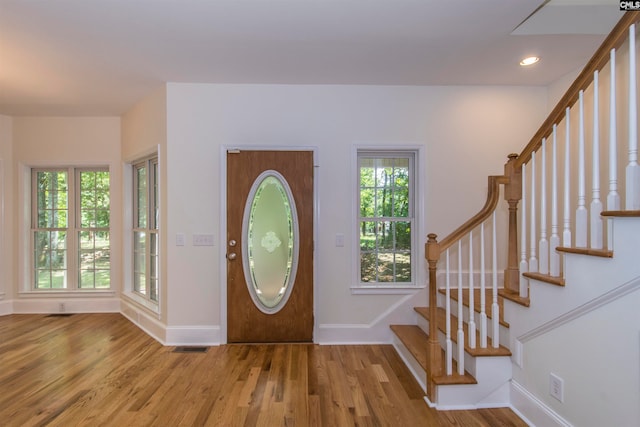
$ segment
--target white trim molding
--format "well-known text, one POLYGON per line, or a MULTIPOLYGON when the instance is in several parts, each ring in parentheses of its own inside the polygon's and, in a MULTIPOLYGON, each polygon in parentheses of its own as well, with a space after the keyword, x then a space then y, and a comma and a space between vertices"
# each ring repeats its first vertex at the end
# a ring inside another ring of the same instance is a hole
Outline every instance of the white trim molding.
POLYGON ((88 298, 72 297, 59 293, 54 296, 25 298, 14 299, 12 302, 12 314, 45 314, 65 312, 66 313, 116 313, 120 312, 120 298, 116 297, 88 298))
POLYGON ((220 345, 220 326, 212 326, 188 325, 186 326, 170 326, 166 327, 165 341, 164 346, 192 345, 209 346, 216 346, 220 345))
POLYGON ((165 346, 166 329, 166 325, 162 324, 161 322, 145 309, 142 307, 123 299, 121 302, 121 308, 120 313, 128 319, 142 330, 161 344, 165 346))
POLYGON ((13 314, 13 305, 11 300, 2 300, 2 298, 0 298, 0 316, 3 316, 13 314))
POLYGON ((322 345, 327 345, 338 344, 342 345, 355 344, 388 344, 393 342, 394 334, 388 326, 392 324, 417 324, 417 315, 413 308, 425 304, 427 300, 427 293, 425 288, 414 290, 411 294, 404 296, 397 302, 369 323, 365 324, 319 324, 317 332, 314 341, 322 345))
POLYGON ((563 418, 519 384, 512 380, 510 393, 511 409, 530 426, 559 427, 574 427, 570 423, 563 418))
POLYGON ((563 325, 587 314, 593 311, 633 292, 640 289, 640 276, 593 299, 582 305, 574 309, 519 336, 517 340, 523 344, 535 338, 545 334, 563 325))

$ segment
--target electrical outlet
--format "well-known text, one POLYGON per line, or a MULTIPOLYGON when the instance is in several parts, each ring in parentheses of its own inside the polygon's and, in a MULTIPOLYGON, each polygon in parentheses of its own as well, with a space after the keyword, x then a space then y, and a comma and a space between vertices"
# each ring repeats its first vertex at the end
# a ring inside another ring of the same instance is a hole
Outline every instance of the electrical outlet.
POLYGON ((564 380, 556 375, 550 372, 549 383, 549 391, 550 395, 562 403, 564 400, 564 380))
POLYGON ((64 313, 66 309, 65 304, 64 302, 60 302, 59 305, 59 311, 60 313, 64 313))

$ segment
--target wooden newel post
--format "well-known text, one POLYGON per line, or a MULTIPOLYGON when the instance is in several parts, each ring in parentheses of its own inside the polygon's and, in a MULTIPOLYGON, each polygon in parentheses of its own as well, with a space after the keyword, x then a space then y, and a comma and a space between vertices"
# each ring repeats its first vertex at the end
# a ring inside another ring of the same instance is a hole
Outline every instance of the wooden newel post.
POLYGON ((440 249, 436 234, 431 233, 427 235, 428 239, 426 244, 425 255, 428 263, 429 273, 429 335, 427 353, 427 396, 434 403, 436 398, 434 377, 442 375, 443 371, 442 349, 438 340, 437 317, 437 287, 436 272, 437 266, 440 256, 440 249))
POLYGON ((508 179, 508 184, 505 185, 505 192, 504 196, 509 206, 508 252, 507 267, 504 273, 504 288, 519 293, 519 278, 518 247, 518 204, 522 197, 522 172, 520 168, 516 168, 514 164, 519 155, 510 153, 509 159, 504 168, 504 174, 508 179))

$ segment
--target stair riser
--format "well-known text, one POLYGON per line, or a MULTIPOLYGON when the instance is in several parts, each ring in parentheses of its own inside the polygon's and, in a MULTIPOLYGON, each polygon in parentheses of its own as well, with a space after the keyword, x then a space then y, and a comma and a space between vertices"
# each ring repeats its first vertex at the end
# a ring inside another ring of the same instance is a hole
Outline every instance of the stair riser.
MULTIPOLYGON (((509 339, 509 329, 499 324, 499 329, 500 339, 499 343, 508 347, 509 339)), ((428 325, 428 320, 420 315, 417 316, 418 319, 417 324, 425 333, 429 334, 428 325)), ((492 319, 487 319, 487 333, 489 338, 493 338, 492 323, 492 319)), ((457 323, 455 324, 452 323, 452 336, 457 333, 457 323)), ((479 331, 480 325, 479 315, 477 315, 476 320, 476 327, 479 331)), ((479 342, 477 344, 479 347, 479 342)))
MULTIPOLYGON (((450 307, 452 315, 458 316, 458 302, 452 299, 450 307)), ((463 305, 463 320, 468 323, 470 317, 469 310, 468 306, 463 305)), ((439 293, 437 302, 439 307, 445 307, 445 302, 446 300, 445 295, 439 293)), ((488 321, 490 322, 492 321, 489 315, 491 312, 491 305, 492 301, 487 300, 485 307, 486 312, 488 321)), ((474 311, 474 318, 476 323, 478 324, 480 320, 480 314, 478 311, 474 311)))
POLYGON ((438 386, 437 393, 438 409, 456 409, 486 407, 493 407, 508 406, 509 400, 508 386, 512 373, 512 365, 509 357, 492 357, 488 358, 478 358, 477 370, 478 372, 476 378, 479 384, 471 385, 450 385, 438 386))
MULTIPOLYGON (((465 351, 464 356, 465 370, 475 377, 481 374, 478 370, 478 361, 483 359, 500 358, 510 359, 510 356, 490 356, 476 357, 471 355, 465 351)), ((421 316, 419 316, 418 325, 425 333, 429 328, 429 321, 421 316)), ((446 337, 445 333, 439 330, 438 335, 438 339, 441 346, 446 352, 446 337)), ((454 360, 458 361, 458 346, 456 342, 452 340, 452 356, 454 360)), ((475 344, 479 346, 479 342, 475 344)), ((454 330, 453 333, 457 333, 454 330)))

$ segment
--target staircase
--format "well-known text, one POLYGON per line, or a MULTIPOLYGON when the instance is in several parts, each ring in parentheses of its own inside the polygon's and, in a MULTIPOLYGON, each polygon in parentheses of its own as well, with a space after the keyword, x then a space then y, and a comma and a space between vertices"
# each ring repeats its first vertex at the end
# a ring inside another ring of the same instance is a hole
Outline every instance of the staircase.
MULTIPOLYGON (((464 360, 465 372, 462 376, 457 373, 457 362, 453 360, 452 375, 443 374, 433 378, 436 390, 434 401, 428 399, 430 405, 442 409, 461 409, 510 406, 510 381, 513 377, 513 366, 522 365, 520 345, 541 330, 553 328, 555 324, 568 322, 585 311, 640 289, 640 264, 637 257, 640 252, 640 211, 627 211, 623 214, 604 212, 613 222, 613 248, 602 253, 590 251, 558 248, 565 253, 565 279, 559 279, 537 273, 523 273, 529 280, 529 296, 524 298, 503 290, 499 292, 500 317, 499 322, 500 342, 509 343, 495 348, 489 336, 487 348, 471 348, 467 340, 464 345, 464 360), (595 286, 580 286, 586 283, 595 286)), ((416 325, 390 325, 395 337, 394 345, 426 391, 426 380, 428 369, 426 351, 429 339, 430 312, 428 307, 415 307, 416 325)), ((445 289, 441 287, 438 291, 438 303, 436 321, 443 360, 446 346, 445 289)), ((468 337, 469 288, 462 288, 464 314, 463 334, 468 337)), ((457 326, 458 288, 450 288, 454 303, 449 324, 457 326)), ((480 315, 480 291, 476 289, 473 313, 478 324, 480 315)), ((452 334, 452 354, 458 355, 456 334, 452 334)), ((486 291, 486 300, 490 300, 492 291, 486 291)), ((476 342, 480 343, 480 333, 476 330, 476 342)))
POLYGON ((626 13, 522 152, 509 156, 503 175, 489 177, 487 202, 479 212, 441 241, 431 233, 425 248, 429 268, 429 306, 414 307, 415 325, 391 325, 396 349, 424 389, 427 403, 440 409, 451 409, 517 406, 518 392, 529 397, 540 409, 523 409, 529 419, 542 425, 572 425, 556 413, 566 413, 578 419, 560 392, 552 401, 542 392, 536 397, 536 385, 524 368, 532 363, 523 356, 524 347, 538 338, 623 297, 640 294, 640 198, 640 169, 637 144, 636 23, 639 14, 626 13), (498 223, 496 212, 503 209, 506 220, 498 223), (506 238, 498 240, 499 231, 505 230, 506 238), (605 196, 600 201, 600 188, 605 196), (501 196, 507 204, 499 204, 501 196))

